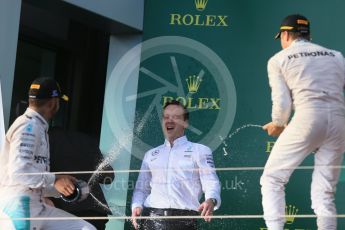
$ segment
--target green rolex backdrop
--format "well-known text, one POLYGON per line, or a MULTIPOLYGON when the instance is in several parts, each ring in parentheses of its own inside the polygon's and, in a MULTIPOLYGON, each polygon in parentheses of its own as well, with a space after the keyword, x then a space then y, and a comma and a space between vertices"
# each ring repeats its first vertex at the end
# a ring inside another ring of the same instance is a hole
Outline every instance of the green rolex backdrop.
MULTIPOLYGON (((324 1, 320 0, 288 1, 267 0, 263 1, 253 0, 145 0, 144 39, 140 47, 141 53, 137 94, 123 99, 126 103, 136 103, 130 169, 140 169, 141 161, 145 152, 149 149, 162 144, 164 139, 160 124, 162 107, 169 100, 176 99, 185 104, 190 111, 190 125, 186 134, 191 141, 205 144, 212 148, 218 175, 222 184, 222 206, 214 215, 228 215, 225 219, 214 219, 210 224, 200 220, 201 229, 245 229, 253 230, 266 229, 263 219, 257 216, 262 215, 261 197, 259 181, 265 163, 275 140, 269 137, 259 126, 270 121, 271 106, 270 89, 268 85, 266 66, 268 58, 280 50, 280 42, 273 39, 281 21, 287 14, 298 13, 303 14, 311 20, 311 29, 314 42, 345 52, 345 28, 343 24, 345 20, 345 2, 338 0, 324 1), (233 215, 240 215, 245 218, 232 218, 233 215)), ((286 220, 285 229, 316 230, 315 218, 294 218, 295 215, 304 215, 313 214, 310 202, 311 169, 301 169, 295 171, 286 189, 287 195, 287 205, 286 212, 293 216, 286 220)), ((345 179, 342 175, 338 188, 336 201, 339 214, 345 214, 345 179)), ((134 183, 139 173, 130 173, 129 180, 132 184, 128 190, 126 215, 130 215, 130 204, 134 183)), ((345 229, 345 220, 338 218, 339 229, 345 229)), ((303 165, 314 165, 312 156, 303 162, 303 165)), ((127 221, 125 228, 130 230, 131 224, 127 221)), ((122 84, 134 84, 129 81, 122 84)))

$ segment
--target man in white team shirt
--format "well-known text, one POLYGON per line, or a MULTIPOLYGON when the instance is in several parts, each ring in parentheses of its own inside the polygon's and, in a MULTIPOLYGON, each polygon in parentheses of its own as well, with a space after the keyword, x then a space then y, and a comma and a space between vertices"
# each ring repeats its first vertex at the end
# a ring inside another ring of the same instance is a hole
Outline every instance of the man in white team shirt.
POLYGON ((312 178, 311 191, 312 208, 317 216, 317 225, 319 230, 336 230, 336 210, 334 198, 340 171, 339 167, 342 163, 345 146, 345 130, 344 99, 343 90, 345 83, 345 65, 343 55, 339 52, 328 49, 310 42, 310 21, 302 15, 290 15, 285 18, 276 37, 280 39, 283 50, 274 55, 268 62, 268 70, 269 82, 272 92, 272 121, 264 126, 269 135, 279 136, 273 148, 265 167, 261 180, 264 216, 268 230, 282 230, 285 222, 285 195, 284 188, 292 173, 311 152, 315 152, 314 169, 312 178), (291 120, 289 118, 293 107, 295 112, 291 120))
POLYGON ((61 194, 68 196, 74 193, 75 188, 74 184, 76 179, 68 175, 55 175, 49 172, 50 164, 49 166, 50 157, 48 135, 49 119, 50 121, 59 109, 60 102, 60 98, 67 100, 67 96, 63 95, 57 82, 51 78, 38 78, 31 84, 29 92, 29 107, 24 114, 17 118, 8 130, 2 152, 0 156, 0 229, 13 230, 37 230, 41 229, 48 230, 59 230, 63 229, 74 230, 96 230, 91 224, 64 211, 51 206, 51 202, 46 202, 45 196, 57 196, 61 194), (43 218, 38 220, 29 220, 25 218, 43 218), (65 218, 76 218, 73 220, 63 219, 65 218), (51 220, 51 218, 62 218, 55 220, 51 220))
POLYGON ((184 230, 190 230, 197 229, 197 221, 194 219, 176 219, 170 220, 164 219, 149 219, 141 220, 139 225, 135 217, 140 215, 147 216, 194 216, 199 215, 204 216, 205 221, 210 221, 214 210, 218 209, 221 203, 220 194, 220 183, 215 171, 212 153, 210 149, 206 146, 188 141, 184 134, 184 130, 188 125, 189 114, 185 107, 177 101, 171 101, 164 106, 163 111, 162 128, 166 139, 164 144, 148 151, 143 160, 140 172, 133 195, 132 204, 132 221, 136 229, 155 230, 171 230, 175 229, 184 230), (205 196, 205 201, 200 204, 200 200, 204 190, 205 196))

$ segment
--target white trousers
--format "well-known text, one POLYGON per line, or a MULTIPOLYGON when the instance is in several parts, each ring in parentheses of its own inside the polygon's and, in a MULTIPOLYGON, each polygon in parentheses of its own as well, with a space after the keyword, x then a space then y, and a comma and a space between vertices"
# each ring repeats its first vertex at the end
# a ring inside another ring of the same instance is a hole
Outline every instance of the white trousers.
MULTIPOLYGON (((0 230, 62 230, 60 229, 69 230, 97 230, 94 226, 85 221, 80 218, 76 218, 75 216, 64 211, 48 205, 42 202, 37 197, 23 196, 18 197, 13 197, 1 202, 0 223, 0 230), (41 218, 38 220, 26 220, 22 218, 41 218), (48 218, 60 218, 62 219, 52 220, 48 218), (65 217, 74 219, 64 219, 65 217)), ((2 199, 6 199, 6 197, 2 197, 2 199)))
POLYGON ((336 230, 336 209, 334 201, 334 195, 340 172, 339 168, 334 168, 342 164, 343 156, 345 149, 345 121, 344 112, 339 110, 323 109, 306 109, 301 111, 297 111, 289 124, 277 140, 271 152, 260 181, 261 185, 262 198, 262 202, 266 224, 269 230, 283 230, 285 219, 285 186, 295 168, 299 166, 302 162, 311 152, 316 151, 314 158, 314 169, 312 177, 311 192, 312 207, 317 217, 317 225, 319 230, 336 230))

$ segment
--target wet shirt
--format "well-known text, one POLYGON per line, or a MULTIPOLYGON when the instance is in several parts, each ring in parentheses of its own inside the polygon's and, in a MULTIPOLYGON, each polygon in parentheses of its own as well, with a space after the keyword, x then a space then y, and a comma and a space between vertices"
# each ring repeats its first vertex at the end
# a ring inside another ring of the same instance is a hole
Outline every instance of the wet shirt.
POLYGON ((49 189, 52 187, 55 180, 55 175, 47 172, 49 172, 49 161, 50 157, 47 131, 48 129, 48 124, 44 118, 38 113, 32 109, 28 108, 22 116, 18 117, 7 132, 3 149, 0 158, 0 190, 5 190, 14 191, 17 193, 25 193, 32 190, 49 189), (31 173, 33 175, 28 175, 27 173, 31 173))
POLYGON ((213 158, 211 150, 207 147, 200 144, 189 142, 185 136, 183 136, 174 141, 173 146, 167 141, 162 145, 147 152, 143 160, 140 173, 138 178, 133 196, 132 205, 132 209, 136 207, 169 208, 191 210, 197 210, 200 204, 200 199, 205 192, 205 199, 214 198, 217 200, 216 210, 220 205, 221 201, 220 196, 220 183, 215 171, 213 158))
POLYGON ((279 52, 270 59, 268 63, 268 71, 269 83, 272 90, 272 101, 273 105, 272 114, 272 121, 277 125, 282 126, 287 124, 292 108, 296 110, 307 108, 339 108, 344 109, 344 99, 343 90, 345 83, 345 64, 344 59, 341 53, 337 51, 328 49, 305 40, 295 40, 289 47, 279 52))

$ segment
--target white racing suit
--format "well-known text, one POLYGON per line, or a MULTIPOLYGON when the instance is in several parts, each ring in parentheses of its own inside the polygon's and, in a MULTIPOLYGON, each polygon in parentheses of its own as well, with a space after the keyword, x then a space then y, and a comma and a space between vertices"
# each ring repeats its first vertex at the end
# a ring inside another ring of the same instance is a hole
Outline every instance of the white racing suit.
POLYGON ((58 194, 54 187, 55 175, 49 172, 49 158, 48 124, 40 114, 29 108, 28 108, 24 114, 17 118, 6 134, 6 138, 0 158, 0 222, 1 229, 12 230, 10 229, 23 230, 59 230, 63 229, 88 230, 95 229, 92 225, 81 219, 73 220, 44 220, 44 218, 52 218, 75 217, 64 211, 48 205, 44 202, 44 197, 58 194), (24 218, 43 218, 39 220, 28 220, 24 218))
POLYGON ((281 126, 288 125, 276 141, 265 167, 261 180, 264 214, 265 221, 269 230, 282 230, 285 222, 285 185, 293 172, 311 152, 315 151, 311 190, 312 207, 317 217, 317 225, 319 230, 336 230, 336 208, 334 202, 334 195, 340 172, 339 167, 342 163, 345 147, 345 124, 343 87, 345 83, 345 66, 343 56, 339 52, 322 47, 304 40, 296 40, 287 48, 278 53, 269 60, 268 65, 269 82, 272 90, 272 120, 274 124, 281 126), (292 120, 287 123, 293 106, 295 110, 292 120))

